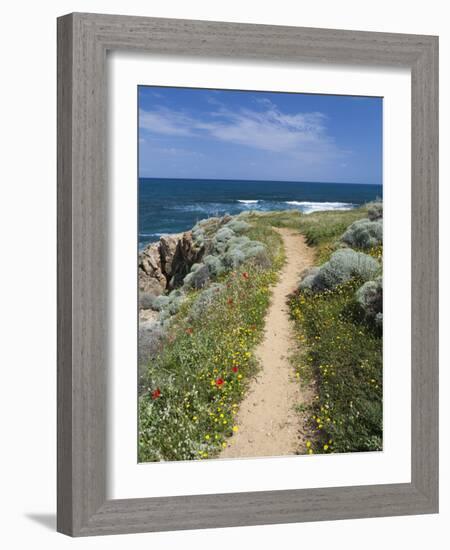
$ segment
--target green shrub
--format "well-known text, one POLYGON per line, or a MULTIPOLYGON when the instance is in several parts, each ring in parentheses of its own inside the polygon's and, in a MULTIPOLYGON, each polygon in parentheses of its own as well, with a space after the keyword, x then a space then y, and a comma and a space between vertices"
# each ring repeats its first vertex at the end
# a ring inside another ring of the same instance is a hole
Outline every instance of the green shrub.
POLYGON ((204 230, 199 227, 197 227, 192 230, 192 238, 195 245, 199 248, 203 247, 205 243, 205 235, 204 230))
POLYGON ((161 351, 165 334, 165 327, 157 321, 147 321, 139 323, 139 332, 138 361, 140 366, 147 363, 161 351))
POLYGON ((179 289, 177 289, 172 291, 169 295, 169 302, 164 309, 166 311, 171 315, 173 315, 177 313, 182 305, 186 299, 186 295, 179 289))
POLYGON ((217 232, 215 236, 215 241, 218 242, 226 242, 230 239, 235 236, 235 235, 234 231, 227 227, 221 227, 217 232))
POLYGON ((160 311, 166 307, 169 303, 170 301, 169 296, 165 295, 161 295, 159 296, 155 296, 152 301, 151 308, 152 309, 156 311, 160 311))
POLYGON ((361 219, 351 224, 342 236, 341 240, 353 248, 357 248, 367 250, 382 244, 383 238, 383 229, 382 220, 372 221, 368 219, 361 219))
POLYGON ((300 289, 308 289, 317 292, 333 289, 342 284, 354 278, 364 281, 372 279, 380 270, 380 265, 377 260, 366 254, 349 249, 340 249, 332 254, 329 261, 323 264, 318 270, 310 271, 305 278, 300 284, 300 289))
POLYGON ((230 229, 225 227, 221 227, 217 232, 214 237, 212 241, 212 254, 217 255, 223 254, 227 247, 227 243, 231 238, 235 236, 235 233, 230 229))
POLYGON ((234 219, 232 221, 228 222, 225 226, 225 227, 230 229, 233 231, 238 234, 245 232, 249 230, 251 226, 246 222, 244 220, 234 219))
POLYGON ((192 271, 184 278, 183 287, 187 288, 198 289, 202 288, 207 285, 210 279, 210 274, 208 266, 204 264, 199 264, 199 267, 192 271))
POLYGON ((261 267, 270 267, 270 259, 266 248, 264 244, 258 241, 253 241, 245 237, 233 237, 228 242, 225 252, 222 257, 223 264, 228 268, 233 269, 243 264, 248 261, 253 260, 261 267))
POLYGON ((274 263, 271 258, 266 247, 263 247, 257 250, 256 249, 252 250, 250 255, 248 255, 248 258, 251 258, 252 265, 260 268, 264 270, 270 269, 274 263))
POLYGON ((368 216, 369 220, 374 221, 381 219, 383 216, 383 206, 382 202, 372 202, 374 203, 369 203, 367 206, 368 216))
POLYGON ((156 296, 153 294, 149 292, 140 292, 139 295, 139 306, 140 308, 145 310, 152 309, 153 302, 156 296))
POLYGON ((233 269, 241 265, 245 262, 245 254, 240 248, 236 247, 237 248, 232 248, 225 253, 222 258, 222 261, 225 267, 229 269, 233 269))
POLYGON ((203 262, 208 268, 210 273, 212 277, 217 277, 222 274, 226 270, 221 260, 218 256, 209 255, 203 258, 203 262))
MULTIPOLYGON (((376 320, 378 315, 382 313, 383 301, 383 289, 382 278, 380 276, 374 280, 368 281, 361 286, 356 292, 356 299, 365 313, 366 317, 372 320, 376 320)), ((378 318, 379 323, 380 318, 378 318)))
POLYGON ((299 284, 299 288, 303 290, 308 290, 312 291, 316 275, 317 275, 320 269, 319 267, 315 266, 306 271, 303 275, 301 279, 299 284))
POLYGON ((209 307, 210 307, 219 299, 220 295, 224 288, 224 285, 219 283, 212 283, 209 287, 201 292, 190 307, 188 317, 192 320, 198 320, 201 316, 205 314, 209 307))
POLYGON ((228 241, 227 245, 227 249, 238 247, 241 247, 246 244, 250 242, 251 242, 248 236, 237 236, 237 237, 233 237, 228 241))

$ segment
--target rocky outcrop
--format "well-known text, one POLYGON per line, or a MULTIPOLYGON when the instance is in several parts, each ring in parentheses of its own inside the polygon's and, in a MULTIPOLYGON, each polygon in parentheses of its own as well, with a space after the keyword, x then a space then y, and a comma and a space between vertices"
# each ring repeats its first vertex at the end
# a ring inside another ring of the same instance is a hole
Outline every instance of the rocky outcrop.
POLYGON ((176 288, 182 285, 184 277, 188 274, 193 264, 200 262, 205 252, 205 245, 199 246, 193 241, 192 232, 189 231, 184 233, 178 242, 170 266, 170 271, 167 271, 168 283, 168 288, 171 289, 176 288))
POLYGON ((173 235, 167 235, 161 236, 159 243, 159 250, 161 261, 161 270, 166 274, 171 274, 173 261, 177 250, 178 244, 180 240, 183 236, 183 234, 175 234, 173 235))
POLYGON ((153 243, 145 248, 139 255, 139 290, 142 292, 146 292, 158 295, 163 293, 166 287, 167 282, 161 268, 161 261, 159 243, 153 243))
POLYGON ((161 294, 166 290, 171 290, 182 285, 184 277, 189 273, 190 269, 194 263, 198 263, 202 258, 205 252, 205 247, 197 245, 194 241, 192 235, 192 230, 182 234, 174 235, 166 235, 161 237, 159 242, 148 245, 139 255, 139 290, 157 295, 161 294))

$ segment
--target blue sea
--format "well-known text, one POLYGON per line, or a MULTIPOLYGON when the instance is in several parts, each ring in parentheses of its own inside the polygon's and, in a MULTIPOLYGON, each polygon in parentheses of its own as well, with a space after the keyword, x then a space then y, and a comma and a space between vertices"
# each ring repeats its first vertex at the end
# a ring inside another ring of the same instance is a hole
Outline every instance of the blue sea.
POLYGON ((317 211, 330 210, 347 210, 353 208, 382 196, 382 185, 305 182, 225 180, 169 179, 139 178, 139 247, 141 248, 152 242, 157 241, 161 235, 182 232, 193 227, 197 221, 205 218, 227 214, 234 215, 244 211, 298 210, 306 214, 317 211))

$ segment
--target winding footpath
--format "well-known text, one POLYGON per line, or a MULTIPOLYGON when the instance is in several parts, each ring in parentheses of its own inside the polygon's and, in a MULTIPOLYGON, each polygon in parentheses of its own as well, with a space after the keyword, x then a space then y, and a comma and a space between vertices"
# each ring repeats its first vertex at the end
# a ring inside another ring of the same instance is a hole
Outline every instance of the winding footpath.
POLYGON ((256 349, 255 354, 261 365, 259 373, 251 383, 248 393, 242 402, 236 420, 239 430, 229 441, 229 445, 222 452, 218 458, 232 458, 292 455, 305 452, 305 440, 302 427, 302 418, 295 410, 296 405, 309 403, 312 398, 312 390, 306 387, 302 388, 289 361, 290 350, 295 344, 295 336, 287 302, 288 297, 297 287, 300 273, 313 264, 313 250, 306 245, 304 237, 290 229, 282 228, 274 228, 282 237, 285 249, 286 261, 280 273, 279 280, 273 290, 271 301, 266 317, 265 332, 263 340, 256 349))

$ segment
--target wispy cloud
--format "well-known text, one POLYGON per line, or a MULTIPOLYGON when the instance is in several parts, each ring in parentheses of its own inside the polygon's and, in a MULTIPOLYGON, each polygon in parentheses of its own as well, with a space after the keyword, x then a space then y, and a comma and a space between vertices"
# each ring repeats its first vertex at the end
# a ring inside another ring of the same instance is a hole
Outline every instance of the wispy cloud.
POLYGON ((216 109, 208 113, 203 113, 201 118, 190 113, 161 107, 150 111, 141 110, 139 120, 140 128, 152 134, 184 137, 213 139, 272 153, 282 153, 306 161, 314 162, 325 157, 337 157, 344 154, 327 131, 325 115, 319 112, 284 113, 268 100, 261 101, 258 109, 242 109, 233 111, 213 101, 216 109))
POLYGON ((140 110, 139 115, 139 124, 140 128, 144 129, 156 134, 179 136, 186 136, 191 135, 191 130, 195 121, 190 117, 178 111, 171 110, 162 106, 159 110, 149 111, 140 110))

